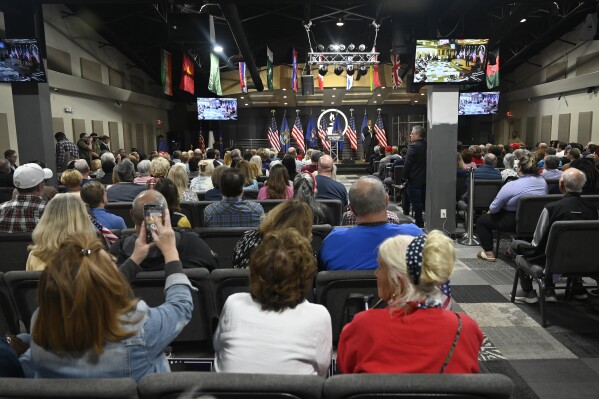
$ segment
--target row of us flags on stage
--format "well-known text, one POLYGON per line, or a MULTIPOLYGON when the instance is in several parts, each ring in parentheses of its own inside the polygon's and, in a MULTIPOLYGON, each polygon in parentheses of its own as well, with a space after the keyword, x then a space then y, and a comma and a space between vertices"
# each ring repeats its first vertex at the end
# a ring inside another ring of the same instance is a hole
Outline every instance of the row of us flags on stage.
MULTIPOLYGON (((315 148, 320 144, 325 152, 330 152, 330 143, 327 139, 327 126, 325 118, 321 118, 321 122, 319 126, 315 125, 314 117, 310 115, 306 129, 304 132, 299 115, 297 115, 290 132, 286 114, 283 117, 280 130, 277 127, 274 111, 267 129, 267 137, 270 147, 280 151, 286 152, 289 147, 294 145, 299 153, 304 153, 309 148, 315 148)), ((359 137, 356 127, 353 111, 348 121, 348 125, 344 133, 347 137, 351 148, 357 152, 358 150, 358 140, 363 142, 365 138, 363 133, 364 129, 367 125, 368 117, 364 114, 359 137)), ((375 138, 378 144, 382 146, 387 146, 387 142, 386 133, 380 111, 374 127, 375 133, 375 138)), ((341 118, 337 117, 334 122, 333 130, 341 130, 341 118)), ((339 144, 341 150, 343 146, 343 140, 339 144)))

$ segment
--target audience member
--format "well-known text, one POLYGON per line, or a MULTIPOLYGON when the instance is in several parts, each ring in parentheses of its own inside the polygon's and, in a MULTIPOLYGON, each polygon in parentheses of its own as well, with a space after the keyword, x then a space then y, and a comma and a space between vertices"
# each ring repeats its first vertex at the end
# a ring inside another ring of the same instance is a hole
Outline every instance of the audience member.
POLYGON ((472 162, 474 162, 477 166, 483 164, 483 160, 482 158, 483 154, 483 150, 478 146, 474 145, 476 146, 471 146, 470 149, 472 152, 472 162))
POLYGON ((545 180, 555 180, 560 178, 562 174, 562 171, 558 170, 560 161, 556 155, 546 155, 544 159, 544 166, 543 164, 544 169, 541 175, 545 180))
MULTIPOLYGON (((19 361, 18 354, 9 342, 4 337, 0 337, 0 378, 20 378, 24 377, 23 371, 19 361)), ((10 338, 12 342, 12 335, 10 338)))
POLYGON ((189 161, 189 178, 194 178, 198 176, 199 174, 199 164, 202 159, 200 156, 193 156, 189 161))
POLYGON ((114 167, 114 175, 120 180, 107 189, 108 202, 130 202, 141 192, 146 188, 142 185, 134 184, 133 180, 135 176, 134 165, 129 159, 124 159, 114 167))
POLYGON ((120 273, 94 234, 75 234, 65 240, 42 274, 38 288, 39 307, 32 317, 31 349, 21 358, 24 369, 34 371, 30 377, 43 378, 130 378, 137 382, 147 374, 170 371, 165 354, 166 347, 172 342, 191 319, 193 304, 191 293, 191 284, 183 272, 175 244, 175 235, 171 227, 168 212, 165 213, 165 226, 158 223, 152 234, 154 243, 148 244, 143 233, 136 242, 132 256, 121 268, 120 273), (152 309, 142 300, 136 299, 129 284, 124 276, 132 278, 142 269, 138 266, 155 246, 165 255, 165 303, 152 309))
POLYGON ((39 222, 47 202, 41 197, 44 190, 44 181, 51 178, 54 175, 50 169, 40 167, 37 163, 28 163, 18 167, 13 176, 14 184, 18 193, 15 199, 0 204, 0 232, 12 233, 15 232, 32 232, 39 222))
POLYGON ((376 251, 379 244, 387 238, 400 234, 416 236, 422 234, 422 230, 412 223, 398 225, 387 223, 387 214, 388 196, 380 180, 367 177, 362 177, 351 186, 349 193, 350 203, 349 207, 356 216, 358 226, 351 228, 334 228, 330 234, 326 237, 321 246, 318 258, 319 268, 323 270, 341 270, 376 269, 376 251))
MULTIPOLYGON (((311 155, 310 153, 309 159, 310 163, 305 165, 301 168, 301 172, 308 172, 313 173, 317 171, 318 169, 318 164, 320 157, 325 154, 324 153, 320 151, 316 150, 312 150, 311 155)), ((308 157, 308 153, 306 153, 306 157, 308 157)))
POLYGON ((426 151, 425 131, 422 126, 417 125, 412 128, 410 135, 411 144, 409 145, 404 166, 403 176, 407 183, 406 189, 410 204, 414 214, 416 226, 424 227, 424 220, 422 215, 423 211, 423 205, 425 201, 426 187, 426 151))
POLYGON ((138 176, 134 178, 133 183, 136 184, 146 186, 147 182, 152 178, 151 173, 151 168, 152 162, 148 160, 143 160, 138 163, 137 168, 138 176))
POLYGON ((79 151, 77 145, 67 139, 66 135, 62 132, 58 132, 55 134, 56 146, 55 145, 56 158, 57 172, 59 173, 67 169, 67 164, 72 160, 79 158, 79 151))
POLYGON ((289 183, 289 179, 288 170, 282 165, 271 166, 269 177, 264 187, 260 188, 257 198, 258 200, 267 199, 288 199, 293 198, 293 187, 289 183))
POLYGON ((91 163, 92 158, 95 153, 93 150, 93 147, 90 136, 85 133, 80 133, 79 138, 76 144, 79 152, 79 158, 85 160, 88 164, 91 163))
POLYGON ((500 172, 501 174, 502 180, 505 181, 509 178, 512 177, 517 178, 518 175, 514 167, 514 163, 515 159, 514 155, 511 153, 509 153, 505 155, 503 160, 505 168, 500 172))
POLYGON ((297 200, 290 200, 282 203, 273 208, 264 218, 257 230, 249 230, 244 233, 234 247, 232 258, 233 268, 247 268, 250 261, 250 256, 256 247, 261 243, 264 236, 271 232, 279 232, 288 228, 292 228, 297 230, 301 236, 311 240, 312 234, 312 213, 308 205, 297 200))
POLYGON ((204 199, 208 201, 219 201, 223 199, 222 194, 220 190, 220 181, 222 174, 227 168, 226 166, 222 165, 216 168, 215 168, 210 177, 213 187, 205 192, 204 199))
POLYGON ((91 162, 89 165, 85 160, 81 159, 79 159, 74 162, 74 169, 75 169, 80 173, 82 177, 82 181, 81 185, 83 185, 89 182, 90 180, 89 175, 91 162))
POLYGON ((26 271, 36 271, 45 269, 51 257, 55 255, 62 243, 71 235, 77 235, 96 234, 96 229, 91 221, 84 203, 79 196, 71 195, 58 195, 48 203, 40 220, 33 231, 32 236, 32 245, 29 246, 29 253, 26 265, 26 271))
POLYGON ((338 348, 337 365, 342 373, 476 373, 480 372, 478 357, 483 338, 483 334, 475 321, 465 314, 452 312, 445 309, 446 296, 441 287, 447 283, 453 271, 456 258, 453 242, 440 231, 432 231, 427 237, 423 235, 415 238, 403 235, 389 238, 382 243, 378 252, 378 267, 376 271, 378 296, 389 304, 385 309, 372 309, 356 314, 352 322, 346 325, 341 334, 338 348))
POLYGON ((9 163, 10 168, 12 172, 14 172, 18 166, 16 163, 18 158, 18 156, 15 150, 9 149, 4 152, 4 159, 6 159, 9 163))
POLYGON ((211 176, 214 170, 214 166, 212 161, 208 160, 202 160, 199 164, 199 175, 191 180, 190 186, 190 190, 197 192, 205 192, 213 188, 214 186, 212 182, 211 176))
POLYGON ((543 178, 539 176, 535 158, 529 155, 525 155, 520 160, 518 167, 518 179, 507 183, 503 186, 489 207, 489 212, 481 216, 476 223, 476 231, 479 237, 483 250, 477 254, 477 258, 492 262, 495 261, 493 250, 493 231, 495 230, 511 232, 516 230, 516 211, 520 196, 529 195, 546 195, 548 191, 547 184, 543 178))
MULTIPOLYGON (((116 257, 117 264, 122 265, 133 253, 139 236, 146 234, 144 223, 144 205, 161 205, 166 214, 168 209, 168 205, 163 195, 158 190, 146 190, 139 194, 134 200, 131 212, 131 216, 135 226, 135 233, 123 237, 110 247, 110 253, 116 257)), ((180 230, 175 232, 175 244, 184 268, 192 268, 203 267, 209 270, 213 270, 218 266, 218 262, 214 254, 203 240, 194 232, 186 230, 180 230)), ((152 248, 148 253, 144 260, 138 265, 144 270, 162 270, 165 265, 165 255, 158 248, 152 248)))
MULTIPOLYGON (((545 252, 550 229, 554 222, 564 220, 598 220, 597 210, 594 205, 580 196, 587 179, 583 172, 573 167, 564 172, 560 177, 559 184, 560 190, 563 194, 563 198, 545 205, 536 227, 532 242, 520 240, 514 240, 510 243, 509 251, 512 256, 522 255, 526 261, 542 266, 546 263, 545 252)), ((522 272, 520 276, 521 291, 517 293, 515 299, 520 302, 533 303, 538 302, 538 297, 532 286, 532 277, 522 272)), ((553 288, 555 286, 552 275, 547 275, 545 279, 546 290, 544 299, 548 302, 557 302, 557 297, 553 288)), ((582 286, 581 278, 575 278, 573 284, 573 296, 577 299, 586 299, 588 294, 582 286)))
POLYGON ((100 159, 93 159, 90 166, 89 177, 94 179, 99 178, 97 175, 98 171, 100 171, 102 162, 100 159))
POLYGON ((67 189, 68 193, 79 195, 80 193, 82 182, 83 181, 81 173, 76 169, 68 169, 62 173, 60 180, 61 184, 63 184, 67 189))
POLYGON ((250 161, 251 164, 255 164, 257 168, 256 169, 258 173, 255 175, 256 177, 261 176, 263 175, 262 168, 263 170, 262 163, 262 158, 259 156, 261 155, 253 155, 250 161))
POLYGON ((497 158, 493 153, 489 153, 484 155, 483 160, 483 164, 479 165, 474 171, 474 179, 485 180, 501 180, 502 178, 500 171, 496 169, 497 162, 497 158))
POLYGON ((575 159, 570 162, 570 167, 580 170, 585 174, 586 178, 586 183, 582 189, 582 195, 594 195, 599 193, 599 172, 595 166, 593 161, 588 159, 575 159))
POLYGON ((472 153, 469 149, 465 149, 461 151, 461 155, 464 163, 464 169, 468 170, 473 169, 477 167, 476 163, 472 161, 472 153))
POLYGON ((198 202, 198 197, 196 193, 188 188, 188 183, 189 179, 183 161, 179 164, 175 164, 169 171, 167 178, 173 182, 178 190, 180 199, 183 202, 198 202))
POLYGON ((0 187, 12 188, 14 187, 13 178, 13 173, 10 167, 9 161, 5 159, 0 159, 0 187))
POLYGON ((328 374, 332 353, 332 332, 330 315, 322 305, 314 304, 305 300, 305 295, 311 288, 316 269, 316 265, 309 239, 293 228, 269 232, 251 256, 249 266, 250 293, 236 293, 228 297, 221 314, 218 327, 214 336, 215 360, 215 371, 220 372, 298 374, 314 374, 324 378, 328 374))
MULTIPOLYGON (((292 156, 290 154, 286 154, 283 158, 281 162, 281 163, 287 170, 290 182, 291 181, 293 181, 298 172, 296 170, 296 159, 292 156)), ((271 170, 272 168, 273 164, 272 166, 271 164, 271 170)))
POLYGON ((242 200, 244 180, 244 176, 236 169, 233 168, 223 171, 220 181, 220 188, 223 198, 220 202, 214 203, 207 206, 204 211, 204 226, 209 227, 257 227, 264 213, 262 206, 255 202, 242 200))
POLYGON ((316 178, 317 191, 316 196, 317 199, 337 199, 341 201, 343 207, 348 206, 348 196, 346 187, 332 178, 334 163, 332 158, 328 155, 322 155, 318 162, 318 174, 316 178))
POLYGON ((258 184, 255 178, 254 171, 253 173, 250 166, 250 162, 245 160, 241 160, 238 164, 238 168, 245 178, 243 190, 258 190, 259 188, 258 184))
POLYGON ((317 189, 315 176, 309 172, 301 173, 296 176, 294 183, 294 198, 307 204, 313 213, 313 224, 319 225, 322 224, 326 224, 333 225, 333 217, 330 209, 315 199, 315 194, 317 189))
POLYGON ((82 188, 80 195, 83 202, 89 206, 91 214, 100 225, 111 230, 123 230, 127 228, 123 218, 109 212, 105 209, 105 205, 108 203, 108 199, 106 190, 102 184, 96 181, 91 181, 82 188))
POLYGON ((174 182, 167 178, 163 178, 158 181, 155 186, 154 189, 161 193, 164 197, 167 203, 171 218, 172 227, 191 228, 191 223, 185 215, 181 213, 180 202, 180 196, 179 191, 174 182))
MULTIPOLYGON (((295 170, 296 174, 300 172, 303 165, 301 161, 299 159, 298 161, 298 156, 297 151, 295 147, 289 147, 286 153, 292 157, 293 157, 296 166, 295 170)), ((295 173, 292 179, 290 175, 292 182, 295 177, 295 173)))
POLYGON ((146 188, 152 189, 160 179, 166 178, 170 169, 170 164, 168 160, 163 156, 158 157, 153 159, 151 165, 150 172, 153 178, 148 179, 146 183, 146 188))

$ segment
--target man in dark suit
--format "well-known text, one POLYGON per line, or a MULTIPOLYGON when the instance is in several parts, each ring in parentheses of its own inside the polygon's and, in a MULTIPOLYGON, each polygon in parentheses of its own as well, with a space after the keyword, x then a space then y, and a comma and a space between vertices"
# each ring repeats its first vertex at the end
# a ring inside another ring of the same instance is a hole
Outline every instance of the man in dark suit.
POLYGON ((418 125, 413 127, 410 136, 411 145, 409 145, 404 166, 403 176, 407 181, 407 192, 414 214, 417 227, 424 227, 423 212, 424 197, 426 192, 426 152, 425 131, 422 126, 418 125))
POLYGON ((372 120, 368 120, 367 124, 362 131, 362 135, 364 136, 363 147, 365 156, 365 160, 367 163, 371 163, 371 159, 374 151, 375 142, 374 137, 374 132, 372 122, 372 120))

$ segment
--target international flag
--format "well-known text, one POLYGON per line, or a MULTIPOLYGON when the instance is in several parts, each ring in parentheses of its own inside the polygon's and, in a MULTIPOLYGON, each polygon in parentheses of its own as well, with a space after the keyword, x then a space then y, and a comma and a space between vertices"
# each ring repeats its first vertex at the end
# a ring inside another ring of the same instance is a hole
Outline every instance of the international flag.
POLYGON ((350 90, 352 88, 353 84, 354 77, 355 76, 347 74, 346 90, 350 90))
MULTIPOLYGON (((370 65, 370 81, 371 91, 372 91, 381 86, 379 75, 378 64, 373 64, 375 65, 370 65)), ((375 47, 373 47, 372 52, 373 52, 377 51, 375 47)), ((374 59, 375 61, 379 58, 375 55, 374 59)))
POLYGON ((173 95, 172 82, 172 57, 171 53, 163 49, 161 51, 161 77, 163 92, 165 94, 171 96, 173 95))
POLYGON ((317 140, 318 133, 312 114, 309 119, 309 120, 306 131, 305 136, 306 141, 309 143, 309 147, 313 148, 317 146, 318 143, 317 140))
MULTIPOLYGON (((327 73, 326 72, 328 67, 324 65, 319 65, 318 74, 318 85, 320 90, 323 90, 324 88, 324 73, 327 73)), ((322 61, 324 58, 323 56, 319 56, 320 60, 322 61)))
POLYGON ((365 138, 364 133, 364 129, 367 128, 368 124, 368 118, 366 112, 364 114, 363 121, 361 127, 361 141, 364 142, 365 138))
POLYGON ((269 92, 274 90, 273 83, 273 53, 267 46, 267 84, 269 92))
POLYGON ((299 116, 300 115, 297 115, 293 126, 291 134, 296 142, 301 153, 305 153, 305 146, 303 130, 299 116))
POLYGON ((209 132, 208 143, 208 148, 214 148, 215 139, 214 138, 214 133, 211 129, 209 132))
POLYGON ((221 81, 220 78, 219 57, 215 53, 211 52, 210 57, 211 64, 210 69, 210 73, 208 85, 208 89, 214 93, 220 96, 222 95, 221 81))
POLYGON ((394 89, 398 88, 403 85, 403 82, 401 78, 400 59, 398 54, 394 54, 391 56, 392 64, 391 72, 392 76, 393 88, 394 89))
POLYGON ((499 86, 499 71, 500 65, 499 48, 495 53, 489 52, 487 56, 486 81, 488 89, 491 89, 495 87, 499 86))
POLYGON ((358 151, 357 142, 357 135, 355 122, 353 114, 353 112, 350 117, 349 123, 345 133, 348 138, 351 147, 354 151, 358 151))
POLYGON ((296 93, 298 90, 298 64, 297 60, 298 54, 294 47, 292 53, 292 88, 296 93))
POLYGON ((187 54, 183 54, 182 65, 182 71, 180 85, 180 89, 188 92, 193 95, 194 93, 194 64, 192 59, 187 54))
POLYGON ((380 112, 379 113, 376 123, 374 127, 375 133, 376 138, 379 146, 386 147, 387 145, 387 141, 386 134, 380 112))
POLYGON ((275 118, 273 113, 271 121, 268 127, 268 131, 267 135, 270 145, 270 147, 276 149, 278 153, 279 152, 281 151, 281 144, 279 140, 279 133, 277 127, 275 118))
POLYGON ((200 129, 199 140, 199 149, 203 152, 205 152, 206 148, 205 141, 203 134, 203 133, 200 129))
MULTIPOLYGON (((346 75, 347 79, 346 82, 346 90, 350 90, 352 88, 354 79, 354 74, 355 72, 353 64, 347 64, 346 69, 346 75)), ((350 61, 350 57, 347 57, 347 60, 350 61)))
POLYGON ((286 153, 290 145, 290 135, 288 123, 286 119, 286 116, 284 115, 280 131, 280 135, 281 149, 284 153, 286 153))
POLYGON ((330 152, 330 144, 327 140, 327 128, 326 121, 324 117, 323 116, 320 120, 320 125, 318 128, 318 134, 324 151, 326 152, 330 152))
POLYGON ((240 87, 242 93, 247 93, 248 89, 247 89, 246 68, 246 64, 245 62, 241 62, 240 61, 239 66, 240 87))
POLYGON ((343 140, 343 131, 341 123, 341 118, 338 113, 335 118, 335 120, 333 124, 333 131, 337 133, 341 133, 341 140, 338 141, 338 150, 341 151, 343 150, 344 141, 343 140))

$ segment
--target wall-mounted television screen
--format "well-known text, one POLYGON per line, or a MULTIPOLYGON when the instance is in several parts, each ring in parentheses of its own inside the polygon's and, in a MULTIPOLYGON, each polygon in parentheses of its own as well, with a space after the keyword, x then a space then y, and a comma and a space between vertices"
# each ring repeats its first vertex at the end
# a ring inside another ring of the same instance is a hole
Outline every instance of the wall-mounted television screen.
POLYGON ((494 91, 492 92, 464 92, 459 94, 459 104, 458 115, 475 115, 498 114, 499 91, 494 91))
POLYGON ((414 83, 434 84, 471 83, 481 83, 485 78, 485 62, 489 39, 439 39, 437 40, 417 40, 414 71, 414 83))
POLYGON ((0 39, 0 82, 25 82, 29 81, 40 82, 46 82, 46 77, 40 52, 37 41, 30 39, 0 39))
POLYGON ((237 98, 198 98, 197 102, 198 120, 237 120, 237 98))

